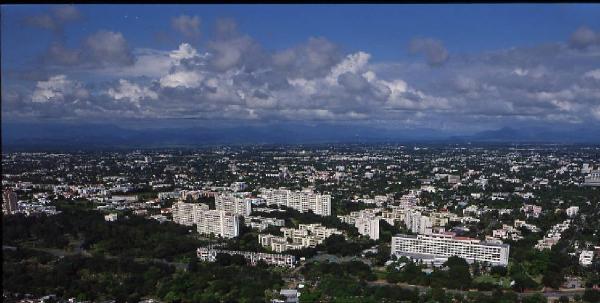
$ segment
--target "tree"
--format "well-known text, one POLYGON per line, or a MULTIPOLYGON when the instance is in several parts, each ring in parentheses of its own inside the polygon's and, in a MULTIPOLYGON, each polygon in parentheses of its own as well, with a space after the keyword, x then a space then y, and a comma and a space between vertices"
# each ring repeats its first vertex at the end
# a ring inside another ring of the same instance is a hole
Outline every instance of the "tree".
POLYGON ((522 302, 525 303, 547 303, 547 299, 542 295, 538 293, 535 294, 530 296, 527 296, 523 297, 522 302))
POLYGON ((582 298, 584 301, 592 303, 595 302, 600 302, 600 291, 594 289, 586 288, 584 294, 582 298))
POLYGON ((544 275, 542 279, 542 282, 545 286, 550 287, 556 289, 560 288, 560 287, 564 282, 564 277, 561 272, 551 271, 547 271, 544 275))

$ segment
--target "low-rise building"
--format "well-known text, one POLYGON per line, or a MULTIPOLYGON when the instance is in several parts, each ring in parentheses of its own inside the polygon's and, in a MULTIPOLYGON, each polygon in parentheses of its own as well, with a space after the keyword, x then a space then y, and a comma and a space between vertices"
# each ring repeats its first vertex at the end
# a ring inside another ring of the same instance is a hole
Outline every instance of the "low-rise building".
POLYGON ((216 258, 219 253, 231 255, 241 255, 247 260, 249 264, 254 266, 260 261, 262 261, 269 265, 281 266, 286 267, 294 267, 296 263, 295 256, 291 255, 283 254, 278 254, 266 253, 243 251, 238 251, 217 249, 210 247, 201 247, 197 249, 197 256, 200 260, 210 262, 215 262, 216 258))
POLYGON ((118 214, 116 213, 111 213, 104 216, 105 221, 109 222, 113 222, 118 220, 118 214))
POLYGON ((334 234, 343 235, 341 231, 331 228, 327 228, 319 224, 300 224, 298 229, 290 228, 281 228, 281 231, 285 234, 282 236, 276 236, 268 234, 259 234, 258 237, 259 243, 263 246, 271 249, 276 252, 282 252, 288 250, 296 250, 309 247, 314 247, 319 244, 320 244, 327 238, 334 234))

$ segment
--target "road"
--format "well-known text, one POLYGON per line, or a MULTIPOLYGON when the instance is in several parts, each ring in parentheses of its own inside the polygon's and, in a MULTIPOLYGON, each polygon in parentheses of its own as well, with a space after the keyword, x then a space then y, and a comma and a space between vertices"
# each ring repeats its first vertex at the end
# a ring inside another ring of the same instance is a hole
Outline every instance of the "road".
MULTIPOLYGON (((582 296, 585 290, 586 289, 562 289, 564 290, 540 291, 530 291, 522 293, 517 293, 518 297, 528 296, 536 294, 541 294, 547 298, 558 298, 562 296, 571 297, 578 295, 582 296)), ((377 280, 368 282, 369 285, 378 286, 388 285, 393 286, 397 286, 406 289, 417 289, 420 291, 425 291, 431 288, 430 287, 417 285, 413 285, 404 283, 391 283, 384 280, 377 280)), ((466 294, 470 291, 465 291, 450 289, 444 289, 447 293, 458 294, 466 294)), ((491 291, 476 291, 480 293, 492 296, 493 292, 491 291)))

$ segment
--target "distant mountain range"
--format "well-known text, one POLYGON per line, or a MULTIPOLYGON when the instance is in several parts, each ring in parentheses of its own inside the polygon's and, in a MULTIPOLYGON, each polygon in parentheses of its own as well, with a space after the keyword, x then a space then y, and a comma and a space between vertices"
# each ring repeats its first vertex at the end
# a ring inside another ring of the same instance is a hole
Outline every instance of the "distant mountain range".
POLYGON ((325 125, 313 126, 298 124, 220 128, 216 129, 196 127, 190 128, 169 128, 136 130, 108 124, 44 124, 2 123, 2 149, 7 151, 14 150, 76 150, 134 148, 193 147, 212 145, 243 144, 305 144, 328 143, 374 143, 378 142, 401 143, 457 143, 478 142, 501 143, 600 143, 600 132, 587 129, 565 130, 532 129, 520 130, 509 128, 490 130, 468 135, 451 133, 429 129, 410 129, 394 130, 362 126, 352 127, 340 125, 325 125))

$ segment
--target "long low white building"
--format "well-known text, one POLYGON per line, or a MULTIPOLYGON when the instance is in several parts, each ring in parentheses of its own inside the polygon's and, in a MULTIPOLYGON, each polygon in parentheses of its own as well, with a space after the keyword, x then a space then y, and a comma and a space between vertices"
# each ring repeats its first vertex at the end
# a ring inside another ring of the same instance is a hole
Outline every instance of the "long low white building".
POLYGON ((215 262, 217 254, 221 253, 231 255, 240 255, 244 257, 250 265, 256 265, 259 261, 263 261, 269 265, 281 266, 286 267, 294 267, 296 263, 295 256, 286 254, 278 254, 266 253, 243 251, 236 251, 228 250, 216 249, 209 247, 201 247, 197 249, 197 257, 202 261, 215 262))
POLYGON ((399 235, 392 237, 391 246, 391 254, 398 257, 403 256, 422 261, 426 263, 439 263, 445 259, 452 256, 457 256, 465 259, 470 263, 477 261, 488 263, 494 265, 505 266, 508 264, 509 252, 509 245, 483 242, 476 239, 461 237, 457 237, 451 233, 444 234, 414 235, 399 235))

